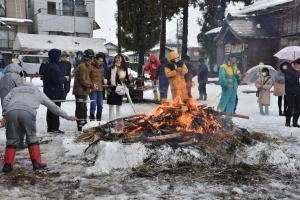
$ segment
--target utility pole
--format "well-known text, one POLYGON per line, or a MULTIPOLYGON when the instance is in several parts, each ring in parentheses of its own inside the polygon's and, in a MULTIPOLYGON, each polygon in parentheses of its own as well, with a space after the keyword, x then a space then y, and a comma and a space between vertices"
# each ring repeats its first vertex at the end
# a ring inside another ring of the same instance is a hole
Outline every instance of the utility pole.
POLYGON ((74 10, 73 8, 74 12, 74 21, 73 19, 74 25, 73 24, 74 31, 74 36, 76 36, 76 0, 73 0, 73 6, 74 10))

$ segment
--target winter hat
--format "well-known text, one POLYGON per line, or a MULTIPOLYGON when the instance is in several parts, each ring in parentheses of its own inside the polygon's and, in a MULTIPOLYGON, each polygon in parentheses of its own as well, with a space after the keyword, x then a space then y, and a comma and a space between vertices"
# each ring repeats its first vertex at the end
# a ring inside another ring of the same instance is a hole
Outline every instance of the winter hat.
POLYGON ((92 59, 95 55, 94 51, 92 49, 88 49, 84 51, 83 56, 85 59, 92 59))
POLYGON ((179 53, 178 55, 177 51, 171 51, 168 56, 168 60, 171 61, 176 59, 179 58, 179 53))

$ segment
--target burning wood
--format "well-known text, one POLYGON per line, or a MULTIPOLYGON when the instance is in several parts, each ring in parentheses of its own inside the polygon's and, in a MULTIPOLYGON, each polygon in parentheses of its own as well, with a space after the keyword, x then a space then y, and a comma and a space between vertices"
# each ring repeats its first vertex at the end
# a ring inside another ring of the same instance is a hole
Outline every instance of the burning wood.
MULTIPOLYGON (((216 135, 220 138, 231 136, 229 125, 228 127, 228 122, 221 117, 224 113, 216 111, 211 108, 202 105, 198 105, 196 101, 190 99, 184 104, 180 103, 180 99, 175 99, 174 101, 168 102, 169 101, 164 102, 157 108, 148 115, 137 115, 124 118, 116 119, 98 127, 98 129, 100 140, 120 140, 126 143, 138 142, 163 143, 173 143, 181 146, 192 145, 216 135)), ((88 141, 93 142, 93 137, 90 136, 88 141)), ((238 115, 238 117, 248 117, 238 115)))

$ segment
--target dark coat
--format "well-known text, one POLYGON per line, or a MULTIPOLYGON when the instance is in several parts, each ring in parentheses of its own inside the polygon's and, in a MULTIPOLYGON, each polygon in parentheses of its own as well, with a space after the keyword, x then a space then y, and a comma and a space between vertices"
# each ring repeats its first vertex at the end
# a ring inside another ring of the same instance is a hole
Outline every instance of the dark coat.
POLYGON ((156 71, 156 79, 160 80, 159 81, 159 90, 164 89, 169 87, 169 83, 168 79, 165 74, 165 69, 164 69, 168 64, 168 63, 167 59, 163 59, 161 62, 161 63, 158 67, 156 71))
POLYGON ((61 51, 57 49, 51 49, 48 54, 49 56, 49 65, 48 63, 44 70, 43 82, 44 92, 50 99, 55 100, 59 100, 64 99, 65 95, 64 87, 63 85, 65 81, 65 79, 64 74, 63 74, 59 65, 59 60, 61 53, 61 51))
MULTIPOLYGON (((122 102, 123 96, 119 95, 115 92, 116 86, 111 86, 113 87, 109 87, 108 89, 107 104, 112 105, 122 105, 122 102)), ((108 85, 111 85, 111 72, 114 67, 110 67, 107 74, 108 85)), ((125 79, 123 82, 124 84, 128 84, 129 83, 129 79, 127 67, 125 70, 126 74, 125 79)), ((119 77, 118 72, 116 75, 116 84, 122 84, 122 83, 119 77)))
POLYGON ((195 75, 194 69, 191 63, 185 63, 188 69, 187 75, 186 73, 185 75, 185 79, 186 81, 191 80, 192 80, 192 79, 195 75))
POLYGON ((198 71, 198 83, 201 84, 206 84, 208 80, 208 69, 207 65, 203 64, 200 64, 198 71))
POLYGON ((71 76, 71 72, 72 66, 70 62, 68 61, 61 61, 60 63, 60 67, 62 72, 64 76, 69 76, 69 80, 65 80, 63 85, 64 85, 65 98, 67 95, 70 91, 71 76))
POLYGON ((283 69, 283 73, 285 74, 285 89, 286 95, 300 95, 300 72, 295 70, 291 65, 291 64, 286 62, 281 65, 286 65, 288 69, 284 70, 283 69))

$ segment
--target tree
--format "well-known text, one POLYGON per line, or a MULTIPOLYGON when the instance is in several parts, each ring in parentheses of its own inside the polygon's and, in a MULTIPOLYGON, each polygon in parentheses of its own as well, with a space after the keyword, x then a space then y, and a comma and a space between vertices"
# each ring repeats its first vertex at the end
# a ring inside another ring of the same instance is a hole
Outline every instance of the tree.
POLYGON ((120 32, 118 36, 119 44, 127 50, 131 50, 137 52, 139 56, 138 73, 140 76, 142 73, 142 66, 144 63, 144 58, 145 52, 149 50, 156 45, 159 40, 160 28, 160 14, 156 11, 160 10, 158 1, 146 0, 123 0, 119 12, 121 20, 120 32), (122 19, 127 19, 123 21, 122 19))
POLYGON ((183 25, 182 44, 181 57, 183 57, 187 56, 187 47, 188 39, 187 41, 188 37, 188 14, 189 0, 184 0, 186 1, 182 3, 184 4, 183 7, 183 25))

